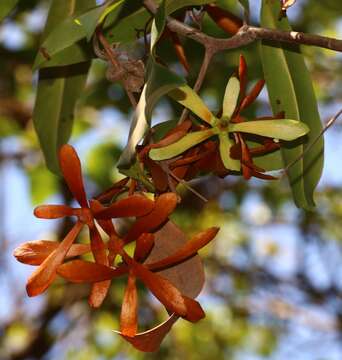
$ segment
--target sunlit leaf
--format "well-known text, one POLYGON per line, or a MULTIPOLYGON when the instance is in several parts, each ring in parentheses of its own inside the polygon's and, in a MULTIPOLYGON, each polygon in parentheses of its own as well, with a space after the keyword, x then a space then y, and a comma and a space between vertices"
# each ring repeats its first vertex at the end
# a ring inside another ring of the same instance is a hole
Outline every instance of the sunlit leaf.
POLYGON ((196 145, 200 143, 214 135, 213 129, 206 129, 208 130, 203 130, 189 133, 176 142, 164 147, 153 149, 149 152, 150 158, 156 161, 158 161, 172 158, 183 153, 183 152, 196 145))
POLYGON ((240 83, 238 79, 234 76, 232 76, 229 80, 226 87, 223 102, 223 108, 222 117, 225 118, 230 119, 233 114, 237 104, 238 96, 239 98, 240 87, 240 83))
POLYGON ((187 85, 183 85, 168 93, 168 95, 181 104, 190 110, 200 118, 204 121, 212 125, 215 120, 215 117, 210 111, 196 92, 187 85))
POLYGON ((226 169, 229 170, 239 171, 241 166, 240 161, 232 158, 230 156, 230 150, 234 143, 229 137, 227 133, 223 132, 219 133, 219 146, 220 156, 223 163, 226 169))
POLYGON ((309 131, 309 127, 304 123, 299 121, 288 119, 279 119, 275 120, 265 120, 249 121, 238 123, 232 124, 234 123, 229 124, 229 132, 241 132, 264 136, 266 137, 288 141, 294 140, 300 137, 306 135, 309 131))

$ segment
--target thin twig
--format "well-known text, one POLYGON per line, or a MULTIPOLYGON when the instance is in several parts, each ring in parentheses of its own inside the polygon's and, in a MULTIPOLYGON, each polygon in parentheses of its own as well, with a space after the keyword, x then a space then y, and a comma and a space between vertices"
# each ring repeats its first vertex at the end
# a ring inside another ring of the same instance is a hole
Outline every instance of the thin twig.
POLYGON ((206 198, 201 194, 193 188, 185 181, 176 176, 171 170, 169 173, 171 177, 172 177, 177 181, 183 185, 190 191, 198 197, 205 202, 208 202, 208 199, 206 198))
MULTIPOLYGON (((96 34, 105 51, 107 55, 107 57, 115 69, 116 68, 120 68, 120 64, 117 60, 110 45, 105 37, 102 32, 100 28, 96 29, 96 34)), ((122 84, 125 90, 133 108, 136 108, 137 104, 137 102, 133 94, 126 86, 124 82, 122 80, 122 84)))
POLYGON ((341 109, 332 117, 331 117, 324 127, 320 132, 316 138, 308 145, 299 157, 298 157, 284 168, 282 174, 279 178, 280 179, 281 179, 286 175, 288 170, 305 156, 307 152, 311 150, 312 148, 318 141, 323 135, 336 121, 342 113, 342 109, 341 109))
MULTIPOLYGON (((171 17, 167 17, 167 25, 169 29, 182 35, 192 39, 200 43, 204 46, 210 46, 217 51, 220 51, 245 46, 257 40, 269 40, 290 43, 294 43, 317 46, 340 52, 342 51, 342 40, 318 35, 303 33, 304 32, 286 31, 250 26, 246 24, 241 27, 237 34, 227 39, 220 39, 207 35, 200 31, 171 17)), ((156 14, 158 8, 154 0, 143 0, 144 5, 152 14, 156 14)))

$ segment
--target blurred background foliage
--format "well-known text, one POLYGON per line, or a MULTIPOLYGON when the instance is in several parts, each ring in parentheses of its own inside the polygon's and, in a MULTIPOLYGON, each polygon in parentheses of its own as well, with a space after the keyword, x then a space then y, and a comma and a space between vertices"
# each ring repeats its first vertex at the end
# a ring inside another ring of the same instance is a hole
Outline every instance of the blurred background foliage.
MULTIPOLYGON (((317 210, 308 214, 294 207, 286 181, 265 182, 255 179, 248 182, 236 177, 221 179, 206 177, 191 184, 210 201, 206 204, 183 188, 178 189, 185 198, 172 218, 188 235, 210 226, 219 225, 221 230, 217 238, 201 252, 204 260, 207 282, 200 299, 207 313, 206 319, 195 325, 182 321, 177 322, 157 353, 147 355, 137 352, 111 330, 118 329, 118 318, 125 279, 114 281, 110 295, 100 310, 91 310, 86 302, 89 287, 58 282, 44 295, 30 300, 25 293, 25 281, 32 269, 15 261, 12 256, 13 249, 20 243, 30 240, 58 238, 70 225, 68 221, 43 222, 33 217, 32 208, 42 202, 71 202, 63 183, 46 169, 32 123, 32 113, 37 75, 30 70, 38 47, 49 3, 44 0, 20 0, 15 10, 0 25, 0 295, 0 359, 190 359, 298 359, 337 360, 342 358, 342 214, 341 127, 337 124, 327 134, 324 173, 316 196, 317 210)), ((118 84, 109 83, 105 78, 106 64, 101 60, 94 60, 86 88, 78 104, 71 143, 76 147, 83 162, 88 193, 92 196, 120 177, 115 165, 126 138, 132 111, 124 93, 118 84)), ((341 54, 322 49, 305 47, 304 51, 318 98, 322 121, 326 121, 341 107, 342 89, 341 84, 342 70, 341 54)), ((209 69, 201 94, 213 110, 219 108, 227 79, 235 69, 241 52, 246 56, 251 83, 262 76, 258 45, 254 44, 245 48, 221 53, 215 57, 209 69)), ((288 14, 294 29, 342 38, 342 1, 298 0, 288 14)), ((166 313, 159 308, 150 295, 140 291, 142 329, 166 318, 166 313)), ((193 85, 204 51, 197 43, 182 39, 191 67, 188 82, 193 85)), ((164 98, 154 112, 154 123, 177 117, 181 109, 164 98)), ((250 110, 251 116, 270 114, 267 93, 263 92, 258 101, 250 110)), ((175 70, 181 72, 170 43, 165 42, 160 51, 165 61, 175 70)), ((203 31, 222 37, 226 36, 206 15, 203 20, 203 31)), ((220 0, 219 4, 241 16, 240 9, 236 1, 220 0)), ((252 20, 258 24, 259 0, 251 0, 252 20)))

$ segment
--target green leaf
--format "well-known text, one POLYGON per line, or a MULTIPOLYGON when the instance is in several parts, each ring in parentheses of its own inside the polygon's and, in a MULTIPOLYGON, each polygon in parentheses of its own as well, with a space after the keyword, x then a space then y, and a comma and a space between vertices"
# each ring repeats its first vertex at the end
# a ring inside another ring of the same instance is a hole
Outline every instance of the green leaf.
POLYGON ((104 24, 104 32, 110 43, 117 42, 123 44, 135 41, 137 38, 137 29, 144 29, 151 16, 151 14, 143 7, 129 14, 118 21, 118 19, 113 20, 115 14, 110 14, 107 18, 104 24))
POLYGON ((160 141, 168 132, 177 126, 179 120, 177 119, 173 119, 171 120, 165 121, 154 126, 153 127, 152 138, 154 143, 156 143, 160 141))
POLYGON ((240 132, 253 134, 281 140, 290 141, 294 140, 305 135, 310 131, 307 125, 299 121, 288 119, 277 119, 275 120, 263 120, 249 121, 238 123, 232 124, 234 123, 229 124, 229 132, 240 132))
POLYGON ((93 34, 97 25, 99 19, 108 4, 96 7, 93 7, 97 4, 92 0, 84 0, 86 1, 77 0, 76 4, 78 8, 76 11, 70 8, 75 2, 68 2, 68 10, 63 12, 63 16, 61 19, 59 16, 63 8, 63 4, 58 10, 57 8, 54 17, 56 19, 60 19, 56 25, 52 27, 42 44, 39 52, 35 60, 33 68, 36 69, 47 65, 48 62, 59 52, 73 45, 79 41, 93 34), (78 13, 85 12, 81 15, 73 15, 77 12, 78 13), (92 6, 93 8, 89 10, 92 6))
POLYGON ((200 118, 204 121, 214 126, 216 119, 195 91, 187 85, 184 85, 168 93, 169 96, 190 110, 200 118))
MULTIPOLYGON (((272 153, 267 153, 263 155, 254 156, 253 159, 253 163, 257 166, 264 169, 266 171, 272 171, 282 169, 284 168, 283 160, 281 155, 281 151, 279 149, 277 150, 270 152, 272 153)), ((247 145, 249 149, 260 146, 260 143, 255 141, 247 140, 247 145)))
POLYGON ((148 71, 149 77, 142 91, 131 125, 127 144, 119 160, 118 165, 119 169, 129 168, 134 161, 135 157, 135 150, 136 146, 143 137, 150 126, 150 122, 153 108, 160 98, 175 88, 182 86, 185 82, 185 80, 166 68, 152 61, 151 61, 148 67, 148 71))
POLYGON ((221 132, 219 134, 219 146, 220 156, 223 163, 226 169, 230 170, 239 171, 241 166, 240 161, 235 159, 230 158, 230 150, 234 143, 233 142, 229 137, 227 133, 221 132))
POLYGON ((149 155, 152 160, 159 161, 169 159, 181 154, 185 151, 198 144, 209 138, 215 134, 212 129, 203 130, 194 132, 187 134, 179 140, 167 146, 159 148, 152 149, 149 153, 149 155))
POLYGON ((253 157, 253 163, 257 166, 265 170, 266 171, 272 171, 282 169, 284 168, 284 165, 280 150, 278 150, 259 156, 253 157))
MULTIPOLYGON (((285 167, 301 156, 306 147, 318 136, 322 128, 311 78, 303 57, 297 45, 284 45, 274 42, 263 41, 261 47, 261 51, 264 74, 272 107, 274 114, 284 110, 286 117, 302 121, 306 123, 310 129, 304 144, 289 145, 281 148, 285 167)), ((301 159, 288 170, 289 179, 295 203, 299 207, 309 209, 314 206, 313 193, 321 176, 323 164, 323 137, 301 159)), ((280 1, 263 0, 261 12, 261 25, 270 28, 275 28, 286 31, 292 31, 286 16, 279 21, 280 1)))
POLYGON ((90 45, 83 40, 82 40, 60 51, 53 56, 50 60, 46 61, 41 64, 40 68, 54 67, 59 66, 63 66, 75 64, 87 61, 89 61, 94 57, 92 49, 90 45))
POLYGON ((0 21, 2 21, 11 11, 17 4, 18 2, 18 0, 3 0, 1 1, 0 10, 0 21))
MULTIPOLYGON (((82 63, 63 67, 42 69, 39 72, 39 78, 33 115, 33 121, 45 158, 48 168, 55 173, 59 174, 59 166, 57 156, 57 151, 60 146, 68 141, 71 133, 73 121, 75 104, 82 92, 84 87, 89 67, 89 62, 82 63)), ((93 0, 79 0, 75 3, 75 7, 70 7, 70 1, 66 0, 54 0, 51 5, 44 33, 45 38, 53 29, 71 13, 83 10, 96 3, 93 0)))
POLYGON ((240 83, 238 79, 234 76, 232 76, 229 80, 226 87, 223 102, 223 107, 222 118, 229 119, 230 119, 233 114, 236 107, 239 95, 240 89, 240 83))

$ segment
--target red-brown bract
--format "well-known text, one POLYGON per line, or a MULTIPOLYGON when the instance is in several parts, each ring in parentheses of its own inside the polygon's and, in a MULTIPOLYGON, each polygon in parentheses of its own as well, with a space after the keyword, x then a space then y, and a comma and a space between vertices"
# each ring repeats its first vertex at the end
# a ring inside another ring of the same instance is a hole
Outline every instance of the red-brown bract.
POLYGON ((142 192, 136 192, 136 182, 126 178, 96 198, 88 201, 84 188, 80 161, 76 152, 71 145, 63 145, 59 151, 60 168, 69 189, 81 207, 75 208, 65 205, 43 205, 36 208, 33 213, 39 218, 54 219, 69 216, 76 217, 76 223, 61 242, 44 240, 26 242, 15 249, 14 254, 18 261, 28 264, 38 266, 27 281, 27 292, 29 296, 39 295, 47 289, 59 275, 68 281, 76 283, 83 282, 92 284, 89 300, 89 304, 94 307, 100 307, 107 294, 113 278, 129 275, 123 300, 120 321, 120 334, 137 348, 144 351, 153 351, 157 349, 161 341, 176 319, 180 317, 195 323, 206 315, 197 301, 185 295, 168 279, 156 272, 167 268, 175 267, 197 254, 197 251, 213 239, 219 230, 215 226, 198 234, 178 248, 171 254, 159 257, 158 261, 148 262, 148 257, 154 246, 155 234, 168 220, 169 215, 175 210, 178 200, 177 194, 170 192, 164 193, 151 200, 142 192), (148 333, 138 334, 138 295, 136 283, 139 279, 165 307, 172 314, 169 320, 153 329, 148 333), (111 219, 122 217, 135 217, 135 221, 124 237, 120 238, 111 219), (90 244, 77 244, 76 239, 84 225, 88 227, 90 244), (125 245, 135 241, 135 250, 132 258, 125 250, 125 245), (79 257, 91 251, 96 262, 86 261, 79 257), (108 240, 104 241, 99 227, 107 234, 108 240), (123 262, 114 267, 115 261, 119 255, 123 262), (124 196, 129 181, 133 184, 129 192, 124 196), (112 200, 119 194, 124 195, 119 199, 112 200))

